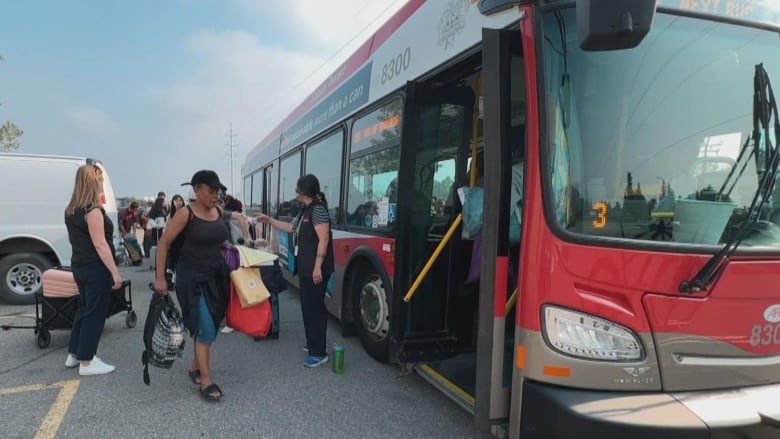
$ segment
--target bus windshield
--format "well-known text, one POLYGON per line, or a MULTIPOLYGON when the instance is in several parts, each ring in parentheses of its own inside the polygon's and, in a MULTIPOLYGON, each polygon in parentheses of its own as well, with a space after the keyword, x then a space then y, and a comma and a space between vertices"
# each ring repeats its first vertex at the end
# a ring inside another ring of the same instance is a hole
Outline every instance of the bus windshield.
MULTIPOLYGON (((575 9, 553 11, 544 15, 543 58, 545 93, 542 99, 547 112, 544 153, 546 182, 556 224, 570 233, 621 239, 712 245, 726 242, 746 218, 760 178, 767 168, 766 142, 753 143, 753 95, 755 66, 762 63, 777 90, 780 86, 780 34, 771 31, 687 17, 658 13, 651 32, 636 49, 605 52, 584 52, 578 47, 575 9)), ((780 246, 780 184, 776 184, 773 194, 765 203, 742 246, 780 246)), ((774 135, 768 139, 776 147, 774 135)))

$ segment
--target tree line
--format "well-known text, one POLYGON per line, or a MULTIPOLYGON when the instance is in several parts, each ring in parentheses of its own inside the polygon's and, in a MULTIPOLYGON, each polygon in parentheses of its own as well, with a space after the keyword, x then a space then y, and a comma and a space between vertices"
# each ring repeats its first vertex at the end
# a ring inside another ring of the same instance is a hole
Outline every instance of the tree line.
MULTIPOLYGON (((19 148, 20 144, 20 139, 24 132, 15 124, 9 121, 7 121, 0 126, 0 151, 5 152, 13 151, 19 148)), ((3 58, 0 54, 0 62, 3 58)), ((1 102, 0 106, 2 106, 1 102)))

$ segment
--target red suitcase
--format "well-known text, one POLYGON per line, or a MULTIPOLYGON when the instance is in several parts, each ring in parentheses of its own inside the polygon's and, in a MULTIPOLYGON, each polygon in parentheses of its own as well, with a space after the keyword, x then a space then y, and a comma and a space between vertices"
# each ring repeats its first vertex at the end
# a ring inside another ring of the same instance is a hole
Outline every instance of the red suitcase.
POLYGON ((71 297, 79 294, 78 289, 71 270, 66 267, 59 267, 49 269, 43 272, 42 281, 43 296, 48 297, 57 298, 66 297, 71 297))

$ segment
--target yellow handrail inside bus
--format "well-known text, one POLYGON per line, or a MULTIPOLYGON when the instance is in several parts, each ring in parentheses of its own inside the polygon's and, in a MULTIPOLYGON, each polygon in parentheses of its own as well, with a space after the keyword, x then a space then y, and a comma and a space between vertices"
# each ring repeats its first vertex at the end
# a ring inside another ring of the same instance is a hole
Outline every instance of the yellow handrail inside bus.
POLYGON ((511 310, 514 305, 515 305, 517 292, 517 288, 516 287, 508 300, 506 304, 505 310, 505 314, 508 314, 511 310))
POLYGON ((409 301, 415 293, 417 289, 435 261, 455 231, 462 221, 462 213, 457 216, 442 239, 439 243, 432 255, 428 260, 403 299, 406 302, 410 302, 409 301))
MULTIPOLYGON (((425 265, 404 297, 403 300, 408 303, 416 292, 419 286, 433 264, 437 259, 444 247, 448 243, 455 231, 462 221, 462 213, 457 216, 425 265)), ((471 154, 472 160, 470 175, 470 188, 476 185, 477 154, 479 111, 479 99, 481 91, 481 71, 477 76, 475 88, 476 90, 472 124, 471 154)))

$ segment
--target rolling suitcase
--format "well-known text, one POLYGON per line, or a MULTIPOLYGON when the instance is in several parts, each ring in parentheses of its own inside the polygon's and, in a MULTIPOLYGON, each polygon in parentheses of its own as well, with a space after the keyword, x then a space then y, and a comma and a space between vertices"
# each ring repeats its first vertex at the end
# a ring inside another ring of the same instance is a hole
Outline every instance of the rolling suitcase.
POLYGON ((56 267, 44 271, 42 275, 42 290, 44 296, 54 298, 71 297, 79 294, 77 285, 72 272, 68 267, 56 267))
POLYGON ((272 339, 279 339, 280 323, 279 294, 287 289, 287 284, 282 274, 279 262, 276 259, 272 265, 265 265, 259 267, 262 279, 271 294, 268 300, 271 306, 272 316, 272 322, 269 334, 272 339))
POLYGON ((137 266, 141 264, 143 260, 143 256, 141 248, 137 240, 134 236, 129 236, 124 239, 124 244, 127 251, 132 265, 137 266))

